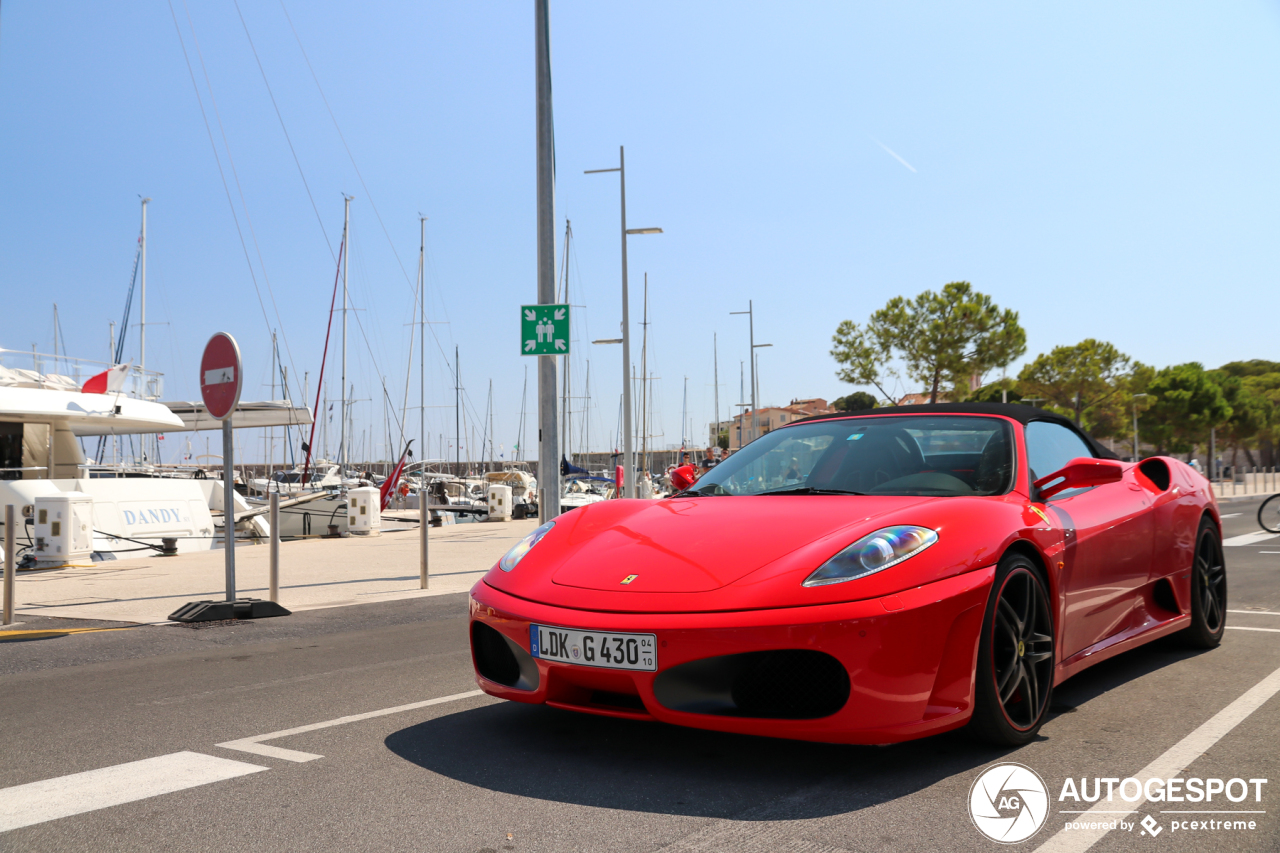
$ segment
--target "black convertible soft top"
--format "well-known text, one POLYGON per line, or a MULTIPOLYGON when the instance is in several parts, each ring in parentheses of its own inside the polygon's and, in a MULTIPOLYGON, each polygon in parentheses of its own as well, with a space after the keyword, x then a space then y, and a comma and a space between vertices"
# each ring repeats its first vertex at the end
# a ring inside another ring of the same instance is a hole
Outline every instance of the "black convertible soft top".
POLYGON ((1097 458, 1118 459, 1117 455, 1075 425, 1073 421, 1055 413, 1029 405, 1013 403, 946 403, 931 405, 889 406, 873 409, 840 412, 813 416, 795 421, 787 425, 854 416, 881 415, 941 415, 956 414, 1004 416, 1024 424, 1034 421, 1046 421, 1066 427, 1084 439, 1097 458))

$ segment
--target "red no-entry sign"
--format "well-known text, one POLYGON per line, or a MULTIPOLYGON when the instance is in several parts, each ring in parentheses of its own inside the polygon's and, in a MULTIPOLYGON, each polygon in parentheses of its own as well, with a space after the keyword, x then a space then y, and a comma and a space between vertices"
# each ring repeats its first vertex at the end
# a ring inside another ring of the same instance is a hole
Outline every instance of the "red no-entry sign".
POLYGON ((201 363, 201 388, 202 398, 210 415, 217 420, 226 420, 234 411, 240 398, 242 369, 239 349, 237 343, 229 334, 220 332, 212 336, 205 348, 201 363))

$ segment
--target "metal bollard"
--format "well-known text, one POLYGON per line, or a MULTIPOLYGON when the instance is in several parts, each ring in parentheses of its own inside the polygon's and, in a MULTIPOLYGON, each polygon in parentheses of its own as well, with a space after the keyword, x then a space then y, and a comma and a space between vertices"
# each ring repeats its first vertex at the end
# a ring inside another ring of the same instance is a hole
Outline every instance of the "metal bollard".
POLYGON ((13 617, 16 568, 16 558, 15 553, 16 537, 14 532, 15 520, 15 505, 9 504, 5 508, 4 568, 3 591, 3 624, 10 624, 14 621, 13 617))
POLYGON ((428 537, 429 521, 428 498, 426 488, 421 488, 418 493, 420 520, 420 589, 429 589, 428 537))
POLYGON ((278 603, 279 593, 279 558, 280 536, 279 530, 280 508, 280 497, 279 492, 272 491, 269 496, 269 519, 270 529, 269 552, 269 600, 278 603))

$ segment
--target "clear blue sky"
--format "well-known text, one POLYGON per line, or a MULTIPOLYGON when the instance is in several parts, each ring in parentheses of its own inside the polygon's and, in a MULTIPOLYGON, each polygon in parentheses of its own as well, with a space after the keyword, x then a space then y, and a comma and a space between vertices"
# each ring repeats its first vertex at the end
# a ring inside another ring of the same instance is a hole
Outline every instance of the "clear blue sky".
MULTIPOLYGON (((560 244, 567 216, 577 238, 569 271, 577 313, 575 375, 591 360, 591 443, 602 450, 616 429, 621 351, 587 342, 617 335, 620 314, 617 176, 581 173, 616 164, 619 143, 627 145, 629 225, 663 227, 665 233, 631 239, 632 318, 638 322, 642 276, 649 272, 658 443, 679 441, 684 376, 698 440, 712 416, 712 334, 719 334, 722 412, 737 400, 739 362, 747 355, 746 318, 728 316, 755 300, 763 402, 845 394, 827 350, 839 319, 863 320, 888 299, 963 279, 1021 313, 1029 355, 1094 336, 1151 365, 1273 357, 1280 244, 1277 93, 1280 89, 1280 11, 1269 3, 899 4, 551 3, 560 244)), ((335 266, 232 2, 173 1, 270 320, 259 305, 167 0, 118 4, 6 1, 0 13, 1 347, 52 349, 52 303, 58 302, 70 354, 105 360, 109 322, 120 318, 137 236, 139 194, 150 196, 148 322, 148 365, 165 371, 169 399, 196 399, 199 351, 213 330, 232 331, 245 349, 250 397, 267 397, 270 327, 283 331, 293 374, 317 378, 335 266), (200 60, 204 59, 222 127, 217 123, 200 60)), ((382 419, 377 362, 398 408, 403 397, 421 211, 428 220, 428 312, 437 338, 427 343, 427 431, 453 431, 451 378, 443 356, 459 345, 470 408, 482 414, 492 378, 498 440, 509 449, 516 436, 525 365, 518 353, 518 305, 536 298, 533 3, 288 3, 293 21, 364 180, 357 177, 278 2, 239 3, 333 247, 341 234, 342 192, 354 195, 351 288, 369 343, 352 320, 349 349, 360 427, 382 419)), ((337 396, 337 364, 331 348, 329 394, 337 396)))

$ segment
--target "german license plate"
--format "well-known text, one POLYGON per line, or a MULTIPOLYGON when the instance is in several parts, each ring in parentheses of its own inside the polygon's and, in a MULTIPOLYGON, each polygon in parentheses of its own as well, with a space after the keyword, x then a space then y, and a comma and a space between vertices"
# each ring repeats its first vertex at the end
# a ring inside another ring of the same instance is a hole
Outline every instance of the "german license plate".
POLYGON ((530 624, 530 645, 532 657, 587 666, 631 670, 656 671, 656 637, 652 634, 618 633, 580 630, 530 624))

